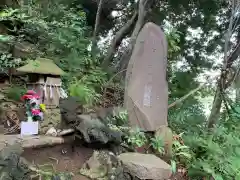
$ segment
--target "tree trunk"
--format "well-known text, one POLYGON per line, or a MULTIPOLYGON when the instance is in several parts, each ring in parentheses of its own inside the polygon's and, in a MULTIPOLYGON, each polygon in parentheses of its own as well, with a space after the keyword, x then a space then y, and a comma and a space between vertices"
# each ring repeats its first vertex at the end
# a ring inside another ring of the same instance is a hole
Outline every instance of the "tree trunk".
POLYGON ((222 102, 221 93, 220 88, 217 88, 214 99, 210 115, 208 119, 208 128, 213 128, 217 121, 220 115, 220 113, 222 102))
POLYGON ((131 28, 135 22, 136 18, 137 18, 138 12, 135 12, 131 19, 117 32, 111 43, 111 44, 108 49, 107 54, 102 64, 103 67, 108 67, 112 60, 116 51, 116 50, 121 43, 121 42, 124 38, 126 34, 127 35, 131 30, 131 28))
POLYGON ((124 37, 123 34, 124 30, 130 30, 130 28, 133 24, 135 21, 137 15, 138 15, 136 24, 134 29, 131 35, 130 42, 126 51, 121 59, 121 63, 120 64, 121 68, 120 71, 122 71, 127 65, 133 49, 135 43, 138 35, 140 31, 144 24, 146 15, 147 13, 147 6, 154 2, 151 0, 140 0, 139 3, 138 8, 138 12, 135 12, 135 13, 129 22, 121 29, 117 33, 115 37, 112 42, 111 46, 110 46, 106 57, 102 65, 105 67, 109 66, 110 63, 114 56, 117 45, 120 45, 120 43, 124 37))
MULTIPOLYGON (((221 73, 220 79, 218 82, 217 90, 216 91, 214 100, 209 118, 208 119, 208 128, 213 128, 213 127, 216 123, 218 120, 220 113, 222 102, 222 95, 221 93, 230 86, 234 80, 234 78, 232 78, 229 80, 225 79, 228 77, 228 73, 229 73, 228 69, 232 67, 232 65, 237 58, 239 57, 240 53, 240 40, 238 40, 238 42, 235 48, 232 53, 228 56, 225 62, 224 68, 221 73), (221 91, 222 88, 222 92, 221 91)), ((237 71, 234 73, 238 73, 237 71)))
POLYGON ((235 92, 235 103, 239 104, 240 102, 240 67, 237 68, 239 69, 234 68, 235 73, 235 77, 234 77, 233 81, 235 92))
POLYGON ((225 41, 224 54, 223 66, 215 95, 214 100, 209 118, 208 119, 208 128, 213 128, 216 123, 218 120, 220 113, 222 102, 225 95, 224 92, 232 83, 233 82, 237 72, 235 72, 235 76, 228 78, 230 72, 229 69, 231 69, 233 64, 236 60, 238 57, 240 53, 240 40, 238 35, 238 37, 236 46, 230 55, 228 57, 228 52, 232 49, 229 46, 230 40, 235 30, 236 32, 236 26, 233 26, 233 24, 235 17, 234 17, 238 10, 238 8, 236 8, 235 3, 232 3, 231 6, 231 15, 229 23, 228 31, 227 32, 225 41))
POLYGON ((240 102, 240 88, 238 88, 240 87, 236 88, 235 99, 235 101, 238 105, 240 102))
POLYGON ((99 0, 99 2, 96 16, 95 25, 95 26, 92 39, 92 49, 91 47, 92 56, 95 57, 97 52, 96 53, 97 45, 97 35, 100 22, 101 11, 102 9, 103 4, 103 0, 99 0))
POLYGON ((149 0, 140 0, 139 4, 138 15, 138 19, 135 26, 134 31, 132 33, 128 47, 126 51, 123 55, 121 59, 120 66, 120 71, 125 70, 127 66, 131 56, 134 46, 136 42, 137 37, 143 26, 144 25, 147 12, 147 10, 146 8, 148 4, 149 0))

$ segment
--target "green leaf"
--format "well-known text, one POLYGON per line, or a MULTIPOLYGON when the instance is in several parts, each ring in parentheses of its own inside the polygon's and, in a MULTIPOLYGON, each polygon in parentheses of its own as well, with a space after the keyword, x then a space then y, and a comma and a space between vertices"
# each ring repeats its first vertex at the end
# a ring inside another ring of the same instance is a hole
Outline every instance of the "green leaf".
POLYGON ((3 42, 8 42, 14 39, 14 37, 9 35, 0 35, 0 41, 3 42))
POLYGON ((176 161, 172 160, 171 161, 171 168, 173 173, 175 174, 177 172, 177 168, 176 161))
POLYGON ((237 113, 240 114, 240 107, 238 106, 234 108, 237 113))
POLYGON ((215 180, 224 180, 222 176, 219 174, 214 174, 212 175, 214 179, 215 180))
POLYGON ((180 156, 190 159, 192 158, 191 154, 184 152, 183 152, 176 153, 176 156, 180 156))

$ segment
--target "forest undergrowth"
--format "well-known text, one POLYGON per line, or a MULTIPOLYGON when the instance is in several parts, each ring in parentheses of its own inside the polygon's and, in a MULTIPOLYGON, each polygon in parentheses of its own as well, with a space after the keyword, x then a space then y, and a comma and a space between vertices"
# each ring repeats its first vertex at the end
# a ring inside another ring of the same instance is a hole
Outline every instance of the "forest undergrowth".
MULTIPOLYGON (((113 8, 110 4, 105 4, 101 11, 105 12, 120 8, 123 15, 113 20, 104 19, 98 28, 94 28, 97 5, 92 9, 83 2, 62 0, 61 3, 52 0, 45 4, 38 1, 33 1, 13 7, 4 6, 0 12, 0 23, 4 28, 4 33, 0 33, 0 42, 2 47, 0 51, 0 72, 4 72, 9 76, 15 76, 7 70, 26 64, 30 59, 42 56, 51 59, 68 74, 62 78, 64 84, 64 88, 70 96, 77 97, 86 109, 101 106, 105 107, 122 105, 124 93, 124 77, 120 71, 123 56, 127 47, 124 43, 118 42, 108 67, 102 65, 108 61, 104 61, 109 53, 113 44, 108 42, 94 46, 94 52, 89 50, 92 44, 93 31, 98 29, 96 38, 99 44, 100 37, 106 37, 110 29, 115 36, 111 39, 119 40, 135 38, 131 34, 136 24, 130 24, 128 31, 124 32, 124 37, 117 38, 121 31, 120 26, 139 21, 131 21, 131 17, 139 5, 129 0, 129 6, 117 5, 113 8), (16 43, 29 42, 34 48, 23 57, 15 57, 13 50, 16 43), (94 18, 90 16, 94 10, 94 18), (94 21, 94 25, 90 22, 94 21)), ((225 180, 240 179, 240 138, 239 129, 240 107, 237 95, 236 100, 226 95, 238 91, 238 83, 227 87, 229 81, 225 79, 224 89, 217 94, 219 86, 204 86, 193 94, 169 108, 168 123, 174 134, 171 158, 167 158, 172 167, 172 172, 176 173, 181 170, 191 180, 206 179, 225 180), (209 121, 204 112, 204 107, 199 97, 215 96, 221 99, 219 114, 214 120, 213 126, 209 128, 209 121)), ((169 13, 164 10, 158 12, 162 5, 156 4, 157 10, 150 6, 146 8, 148 19, 162 26, 168 41, 168 65, 169 105, 198 87, 200 82, 195 79, 205 70, 222 70, 223 66, 215 65, 209 54, 224 52, 224 35, 230 22, 235 23, 234 28, 231 29, 234 41, 228 42, 232 47, 239 48, 239 18, 231 20, 230 14, 232 8, 224 2, 217 3, 213 0, 205 4, 193 1, 193 5, 182 2, 181 15, 175 3, 171 2, 166 2, 169 13), (201 39, 188 38, 188 27, 199 27, 203 30, 201 39), (204 19, 197 15, 191 21, 186 19, 186 13, 195 9, 199 14, 203 13, 204 19), (209 44, 203 45, 212 32, 218 30, 218 36, 210 36, 209 44), (223 17, 225 18, 219 25, 213 18, 223 17), (180 25, 172 26, 178 17, 180 25), (185 64, 180 68, 176 67, 179 62, 185 64), (194 51, 194 56, 188 56, 190 51, 194 51), (198 18, 207 23, 198 23, 198 18), (170 24, 164 23, 167 19, 170 24)), ((138 129, 130 129, 125 143, 134 149, 146 145, 158 156, 164 157, 165 153, 163 140, 159 137, 152 138, 138 129)), ((8 93, 9 98, 17 100, 25 89, 21 79, 13 78, 11 87, 8 93)), ((127 114, 124 110, 118 115, 117 119, 112 120, 112 126, 119 128, 128 123, 127 114)), ((238 69, 237 59, 239 51, 234 61, 232 70, 238 69)), ((234 71, 234 78, 238 77, 238 71, 234 71)), ((231 48, 227 48, 227 52, 235 52, 231 48)), ((221 80, 227 75, 221 74, 221 80)), ((233 60, 230 55, 228 59, 233 60)), ((138 17, 133 16, 134 20, 138 17)))

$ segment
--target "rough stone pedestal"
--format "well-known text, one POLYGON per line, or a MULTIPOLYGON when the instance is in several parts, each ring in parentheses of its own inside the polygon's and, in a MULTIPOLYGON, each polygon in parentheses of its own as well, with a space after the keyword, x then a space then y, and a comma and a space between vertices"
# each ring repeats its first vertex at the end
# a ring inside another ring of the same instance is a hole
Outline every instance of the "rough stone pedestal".
POLYGON ((54 129, 59 129, 61 125, 61 118, 60 109, 58 108, 55 108, 51 109, 47 109, 45 114, 44 112, 44 119, 41 123, 40 121, 40 134, 44 134, 52 127, 56 128, 54 129))
POLYGON ((155 180, 166 180, 170 177, 172 173, 171 166, 156 156, 152 154, 129 153, 128 153, 124 153, 124 154, 119 155, 119 158, 122 162, 125 170, 129 173, 134 177, 136 177, 142 180, 148 179, 155 180))

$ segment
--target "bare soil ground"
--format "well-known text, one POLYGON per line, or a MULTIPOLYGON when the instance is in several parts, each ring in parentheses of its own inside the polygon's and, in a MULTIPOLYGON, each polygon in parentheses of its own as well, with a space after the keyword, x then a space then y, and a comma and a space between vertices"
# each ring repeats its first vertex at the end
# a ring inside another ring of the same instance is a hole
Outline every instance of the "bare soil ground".
MULTIPOLYGON (((31 149, 25 149, 23 155, 28 161, 38 165, 52 164, 56 171, 61 172, 73 172, 74 176, 73 180, 89 180, 89 179, 79 174, 79 171, 82 166, 86 160, 87 160, 91 157, 93 150, 94 149, 83 147, 84 146, 77 147, 76 146, 75 151, 72 151, 71 145, 67 144, 62 144, 64 145, 60 145, 52 147, 45 148, 31 149)), ((189 179, 185 177, 180 174, 182 173, 177 173, 177 174, 170 178, 169 180, 186 180, 189 179)))
POLYGON ((52 164, 56 171, 61 172, 70 172, 74 173, 74 177, 73 180, 87 180, 89 179, 79 174, 79 171, 84 162, 90 158, 92 154, 93 150, 89 148, 81 147, 76 147, 74 153, 72 150, 71 146, 68 144, 63 144, 65 145, 60 145, 53 147, 34 149, 28 149, 24 150, 23 157, 25 157, 28 161, 38 165, 41 165, 52 164))

